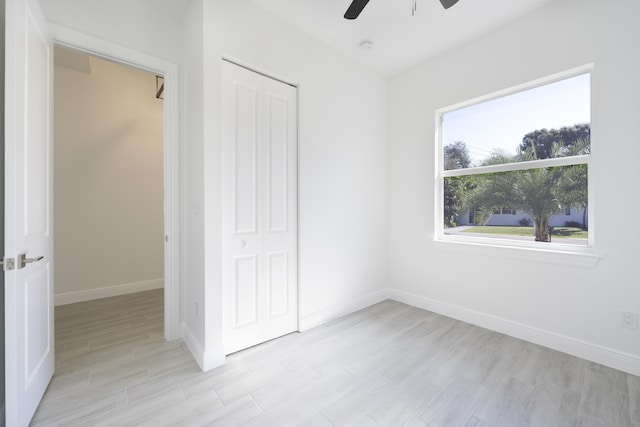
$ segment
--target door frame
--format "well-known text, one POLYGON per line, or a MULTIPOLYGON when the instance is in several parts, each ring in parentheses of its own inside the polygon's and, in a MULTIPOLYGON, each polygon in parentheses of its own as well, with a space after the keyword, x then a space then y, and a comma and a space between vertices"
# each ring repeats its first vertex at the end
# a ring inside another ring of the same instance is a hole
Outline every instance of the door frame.
POLYGON ((164 76, 165 82, 163 110, 163 156, 164 212, 164 334, 166 340, 174 340, 181 337, 180 320, 179 256, 180 228, 179 218, 180 206, 179 202, 180 174, 179 160, 180 156, 179 133, 179 65, 158 58, 63 27, 50 24, 54 45, 65 47, 118 63, 159 75, 164 76))

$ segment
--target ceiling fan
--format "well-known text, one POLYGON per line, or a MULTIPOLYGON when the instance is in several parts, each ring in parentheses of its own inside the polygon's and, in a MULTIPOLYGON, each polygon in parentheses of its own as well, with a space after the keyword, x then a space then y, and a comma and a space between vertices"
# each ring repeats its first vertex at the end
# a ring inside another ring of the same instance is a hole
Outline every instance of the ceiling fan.
MULTIPOLYGON (((370 0, 353 0, 351 4, 345 13, 344 18, 351 20, 356 19, 360 14, 369 1, 370 0)), ((449 8, 456 4, 459 0, 440 0, 440 2, 445 9, 449 8)), ((415 4, 414 7, 415 10, 415 4)))

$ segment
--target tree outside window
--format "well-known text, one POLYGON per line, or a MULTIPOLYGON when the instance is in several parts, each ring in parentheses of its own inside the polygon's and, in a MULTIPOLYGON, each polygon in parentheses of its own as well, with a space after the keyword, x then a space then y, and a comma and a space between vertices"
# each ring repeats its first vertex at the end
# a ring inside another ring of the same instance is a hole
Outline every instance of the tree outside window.
POLYGON ((590 74, 586 73, 502 97, 441 113, 442 155, 440 173, 442 185, 443 231, 475 220, 475 225, 496 222, 495 215, 511 214, 521 227, 529 224, 533 227, 531 240, 537 242, 551 242, 552 224, 563 219, 573 205, 582 217, 568 222, 588 231, 588 208, 589 204, 588 169, 591 153, 590 108, 590 74), (551 127, 555 122, 567 125, 551 127))

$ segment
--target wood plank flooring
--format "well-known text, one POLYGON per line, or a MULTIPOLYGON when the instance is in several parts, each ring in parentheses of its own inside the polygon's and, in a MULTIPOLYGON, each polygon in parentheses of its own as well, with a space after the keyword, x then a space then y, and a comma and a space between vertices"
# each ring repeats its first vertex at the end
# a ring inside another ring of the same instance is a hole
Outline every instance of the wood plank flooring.
POLYGON ((640 378, 504 335, 392 301, 386 301, 306 332, 293 334, 229 356, 227 365, 203 374, 182 342, 166 342, 163 338, 162 290, 56 307, 56 372, 31 425, 37 426, 307 426, 461 426, 465 427, 534 426, 592 426, 609 427, 640 426, 640 378))

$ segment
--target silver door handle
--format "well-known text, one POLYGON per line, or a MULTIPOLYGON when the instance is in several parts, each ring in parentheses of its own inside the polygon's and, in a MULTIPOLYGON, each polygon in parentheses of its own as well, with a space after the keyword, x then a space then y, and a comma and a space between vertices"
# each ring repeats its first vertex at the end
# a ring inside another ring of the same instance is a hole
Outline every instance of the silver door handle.
POLYGON ((19 254, 17 258, 17 269, 25 268, 26 264, 40 261, 40 260, 44 259, 44 256, 40 256, 35 258, 26 258, 26 254, 19 254))

